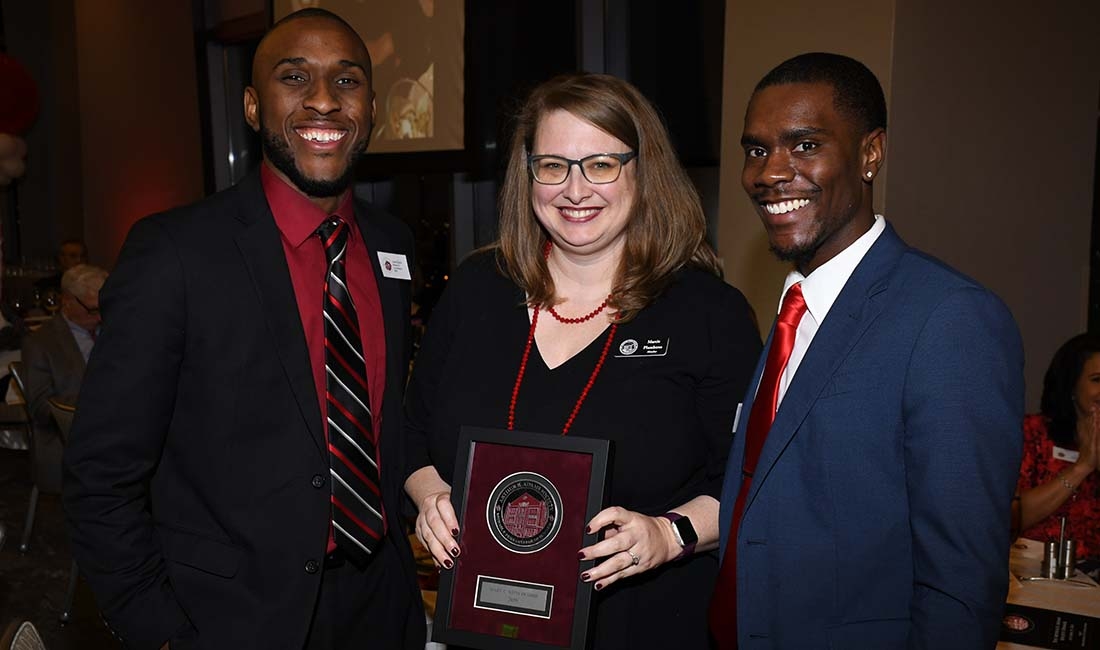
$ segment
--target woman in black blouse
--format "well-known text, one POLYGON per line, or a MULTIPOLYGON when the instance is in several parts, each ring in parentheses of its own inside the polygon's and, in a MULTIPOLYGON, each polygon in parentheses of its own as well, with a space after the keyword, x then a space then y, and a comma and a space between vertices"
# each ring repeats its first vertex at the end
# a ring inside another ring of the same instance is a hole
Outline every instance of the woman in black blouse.
POLYGON ((716 256, 705 241, 705 219, 696 192, 677 159, 662 123, 650 103, 630 84, 606 75, 577 74, 554 78, 535 89, 519 115, 500 201, 500 241, 462 264, 434 312, 411 379, 407 403, 410 462, 406 490, 418 508, 416 534, 446 570, 459 555, 458 521, 449 496, 460 426, 470 425, 609 439, 614 442, 610 504, 587 524, 605 533, 602 541, 578 550, 583 558, 601 561, 581 578, 595 587, 595 648, 707 647, 706 605, 716 574, 718 500, 736 411, 762 347, 748 304, 740 292, 721 281, 716 256))

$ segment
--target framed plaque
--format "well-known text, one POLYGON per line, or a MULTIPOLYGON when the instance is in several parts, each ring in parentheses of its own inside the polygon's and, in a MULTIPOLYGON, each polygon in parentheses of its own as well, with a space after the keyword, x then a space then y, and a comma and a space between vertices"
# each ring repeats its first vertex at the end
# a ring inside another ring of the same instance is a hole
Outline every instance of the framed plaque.
POLYGON ((579 561, 578 550, 597 541, 597 536, 584 533, 585 524, 603 507, 606 495, 610 441, 464 426, 461 430, 451 497, 459 520, 461 553, 452 569, 442 571, 433 627, 433 641, 488 650, 584 650, 588 642, 592 585, 581 582, 580 574, 594 565, 594 560, 579 561))

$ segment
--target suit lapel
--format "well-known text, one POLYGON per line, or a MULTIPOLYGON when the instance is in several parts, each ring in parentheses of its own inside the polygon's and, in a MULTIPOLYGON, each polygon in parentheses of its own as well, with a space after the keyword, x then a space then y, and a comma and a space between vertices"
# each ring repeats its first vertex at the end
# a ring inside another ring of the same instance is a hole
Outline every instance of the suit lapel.
MULTIPOLYGON (((365 244, 378 291, 382 312, 385 352, 385 380, 381 397, 382 425, 378 433, 381 462, 384 466, 382 472, 382 489, 387 508, 396 510, 402 482, 400 471, 388 471, 388 468, 398 468, 404 465, 399 426, 400 422, 400 398, 408 361, 406 352, 408 305, 402 299, 403 281, 385 278, 378 255, 380 251, 410 255, 409 266, 411 271, 411 251, 407 251, 374 219, 370 218, 370 208, 357 201, 355 205, 356 219, 365 244)), ((391 533, 399 528, 390 526, 391 533)))
POLYGON ((392 365, 401 363, 403 356, 397 347, 401 339, 400 332, 401 301, 397 283, 390 281, 383 276, 378 256, 379 251, 393 252, 393 243, 384 231, 369 217, 368 209, 356 200, 355 205, 356 219, 365 244, 378 291, 383 314, 383 323, 386 354, 385 363, 387 381, 383 391, 381 403, 385 403, 385 393, 389 388, 391 371, 396 368, 392 365))
POLYGON ((61 343, 67 366, 71 368, 79 370, 82 375, 86 367, 86 362, 73 333, 69 328, 68 323, 60 315, 51 321, 51 325, 57 330, 57 334, 56 339, 61 343))
MULTIPOLYGON (((838 368, 885 307, 890 274, 906 247, 888 223, 886 228, 851 275, 817 332, 793 380, 784 396, 762 450, 746 505, 748 511, 775 463, 796 434, 815 402, 838 368)), ((751 406, 746 405, 742 411, 747 413, 751 406)))
POLYGON ((304 332, 280 236, 267 202, 258 173, 253 173, 240 183, 237 219, 245 226, 236 235, 235 240, 247 267, 267 325, 275 343, 275 355, 282 364, 303 418, 318 449, 327 462, 327 454, 317 393, 304 332))

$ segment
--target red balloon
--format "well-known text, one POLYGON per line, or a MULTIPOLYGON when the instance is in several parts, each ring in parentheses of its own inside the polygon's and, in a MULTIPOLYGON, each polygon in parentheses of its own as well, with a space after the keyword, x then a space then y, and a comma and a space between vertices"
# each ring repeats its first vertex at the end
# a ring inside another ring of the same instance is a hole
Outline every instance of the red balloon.
POLYGON ((0 94, 0 133, 23 134, 35 122, 39 109, 39 95, 36 83, 27 70, 19 61, 4 53, 0 53, 0 89, 4 89, 0 94))

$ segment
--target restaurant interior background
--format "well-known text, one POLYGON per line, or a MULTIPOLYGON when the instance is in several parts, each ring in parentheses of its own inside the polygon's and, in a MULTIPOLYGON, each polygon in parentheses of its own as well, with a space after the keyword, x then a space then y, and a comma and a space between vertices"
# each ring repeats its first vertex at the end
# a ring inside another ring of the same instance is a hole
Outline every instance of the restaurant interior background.
MULTIPOLYGON (((889 163, 876 185, 876 203, 907 239, 979 279, 1005 298, 1021 326, 1027 353, 1028 408, 1035 409, 1042 372, 1056 345, 1091 322, 1100 325, 1100 292, 1088 290, 1094 223, 1100 76, 1100 3, 1083 0, 1037 3, 1020 0, 843 0, 833 3, 794 0, 784 3, 708 0, 580 0, 558 3, 469 0, 465 1, 465 146, 461 151, 379 155, 362 163, 357 191, 402 216, 415 229, 420 247, 422 303, 430 305, 458 260, 495 236, 495 193, 510 109, 531 85, 558 72, 581 68, 628 77, 659 105, 704 201, 712 239, 724 261, 727 279, 745 292, 767 327, 785 268, 769 256, 761 227, 740 187, 740 126, 751 87, 767 69, 790 55, 815 49, 846 53, 866 62, 884 83, 891 111, 889 163)), ((62 238, 85 238, 92 262, 110 268, 130 225, 143 215, 197 199, 227 183, 217 175, 232 153, 238 169, 259 158, 240 117, 239 91, 252 49, 273 11, 268 0, 180 0, 152 3, 136 0, 0 0, 6 49, 36 78, 41 100, 40 116, 25 137, 29 147, 26 175, 1 195, 5 264, 31 275, 43 271, 62 238)))
MULTIPOLYGON (((842 52, 866 62, 886 88, 891 120, 888 163, 876 183, 876 205, 908 240, 978 279, 1004 297, 1020 325, 1026 349, 1027 410, 1036 410, 1043 372, 1054 348, 1077 331, 1100 328, 1100 262, 1097 191, 1100 111, 1100 3, 1090 0, 1036 3, 1025 0, 791 0, 777 4, 741 0, 575 0, 550 4, 505 0, 465 0, 464 146, 458 150, 369 155, 360 168, 356 191, 404 218, 417 234, 420 302, 428 308, 463 255, 495 237, 495 201, 509 113, 529 87, 557 73, 577 69, 609 72, 633 81, 659 106, 700 194, 728 280, 745 292, 767 328, 786 268, 771 258, 762 229, 740 186, 742 117, 753 85, 771 66, 796 53, 818 50, 842 52)), ((24 136, 29 148, 24 177, 0 191, 4 274, 2 300, 26 300, 31 279, 48 271, 60 240, 84 238, 92 263, 111 268, 129 227, 144 215, 197 199, 230 183, 258 160, 258 146, 241 119, 240 94, 255 44, 271 19, 271 0, 0 0, 0 47, 27 68, 38 86, 39 118, 24 136)), ((11 540, 5 556, 22 568, 41 562, 42 570, 20 570, 21 583, 0 579, 0 612, 17 597, 43 621, 55 617, 69 567, 57 499, 45 500, 35 553, 16 557, 11 540)), ((81 591, 67 637, 51 626, 49 648, 110 647, 86 591, 81 591)), ((9 528, 21 521, 26 491, 21 474, 8 501, 0 501, 9 528)), ((0 81, 0 101, 14 99, 0 81)), ((434 0, 446 12, 448 0, 434 0)))

